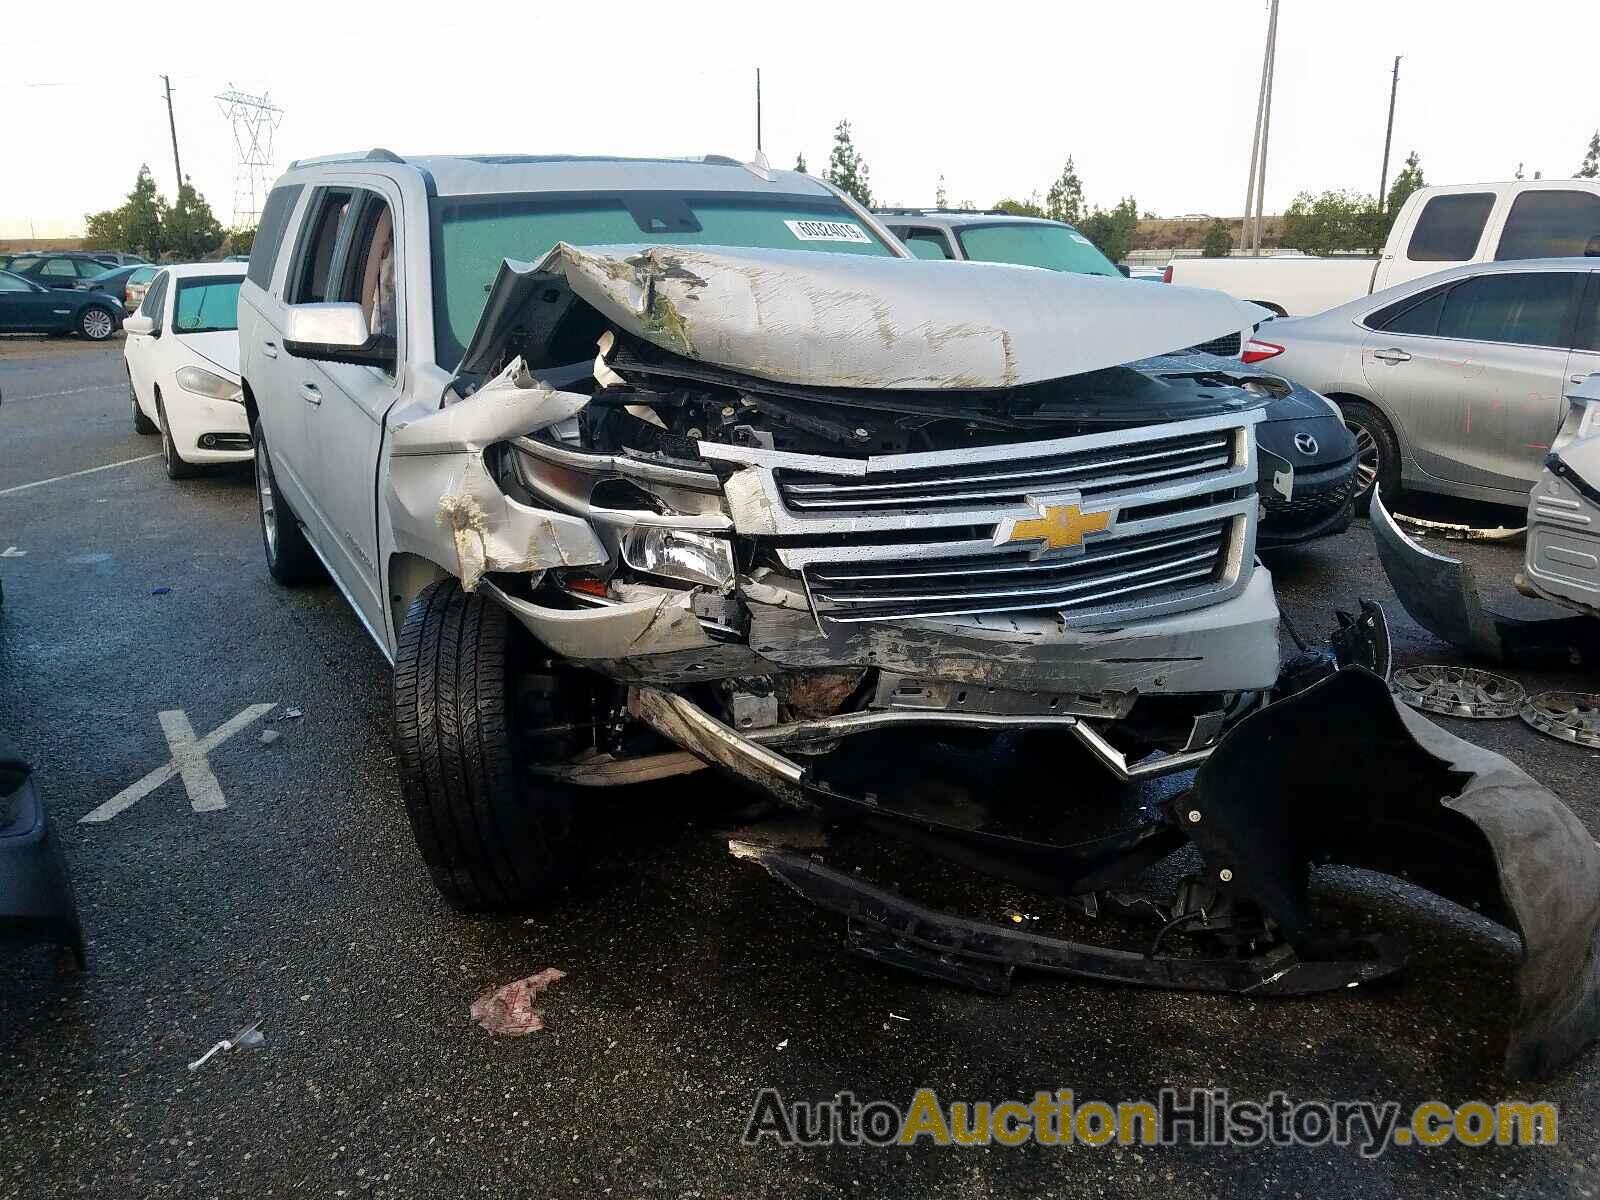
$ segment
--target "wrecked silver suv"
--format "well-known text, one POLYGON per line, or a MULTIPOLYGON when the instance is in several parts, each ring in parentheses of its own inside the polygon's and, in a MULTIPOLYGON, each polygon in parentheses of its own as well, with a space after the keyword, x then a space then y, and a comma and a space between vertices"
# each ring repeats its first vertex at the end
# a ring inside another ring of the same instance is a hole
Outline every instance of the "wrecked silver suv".
POLYGON ((1518 1074, 1551 1070, 1593 1036, 1600 869, 1593 841, 1560 802, 1503 760, 1453 738, 1390 701, 1383 614, 1371 604, 1345 621, 1331 649, 1280 665, 1272 580, 1254 557, 1260 505, 1254 425, 1281 388, 1218 360, 1163 356, 1249 327, 1251 310, 1220 294, 984 264, 961 271, 913 259, 867 213, 813 178, 727 162, 399 158, 385 153, 293 167, 269 197, 240 305, 242 353, 268 567, 284 583, 313 578, 324 563, 394 664, 394 715, 402 788, 422 855, 441 893, 465 910, 526 905, 571 875, 584 790, 719 768, 779 802, 1079 904, 1158 920, 1148 951, 1113 950, 949 915, 781 846, 738 841, 734 851, 848 921, 853 949, 882 961, 1001 991, 1018 967, 1167 987, 1283 995, 1356 985, 1404 964, 1395 939, 1341 933, 1310 903, 1309 863, 1334 860, 1399 872, 1509 924, 1524 937, 1521 1003, 1507 1063, 1518 1074), (917 807, 919 785, 873 746, 903 728, 1053 765, 1050 823, 1066 837, 1024 836, 917 807), (1197 769, 1125 823, 1087 786, 1067 747, 1121 782, 1197 769), (1141 872, 1191 846, 1188 871, 1162 888, 1141 887, 1141 872))

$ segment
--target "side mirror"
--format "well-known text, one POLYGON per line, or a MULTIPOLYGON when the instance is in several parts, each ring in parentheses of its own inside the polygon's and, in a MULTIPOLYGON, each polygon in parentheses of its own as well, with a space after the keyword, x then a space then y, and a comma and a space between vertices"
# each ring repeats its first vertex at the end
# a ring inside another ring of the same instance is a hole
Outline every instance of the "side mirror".
POLYGON ((1125 264, 1117 264, 1117 269, 1124 278, 1131 278, 1131 267, 1125 264))
POLYGON ((133 335, 151 335, 154 331, 154 323, 152 318, 140 314, 136 314, 124 318, 123 327, 126 334, 133 335))
POLYGON ((394 338, 370 334, 362 306, 354 303, 307 303, 288 306, 283 346, 292 355, 313 360, 393 368, 395 356, 394 338))

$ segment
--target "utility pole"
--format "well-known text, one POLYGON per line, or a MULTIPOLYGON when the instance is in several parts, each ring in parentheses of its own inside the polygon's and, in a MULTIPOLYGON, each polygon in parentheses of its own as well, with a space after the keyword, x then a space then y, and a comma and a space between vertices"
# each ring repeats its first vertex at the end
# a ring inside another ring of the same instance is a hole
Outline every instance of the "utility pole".
POLYGON ((177 179, 177 188, 181 191, 183 179, 179 157, 172 103, 170 78, 163 73, 162 77, 165 87, 165 97, 169 115, 169 128, 171 137, 175 171, 177 179))
POLYGON ((1402 56, 1395 56, 1394 63, 1382 168, 1380 175, 1380 184, 1377 195, 1377 204, 1379 212, 1383 211, 1385 204, 1387 177, 1387 168, 1390 156, 1398 80, 1398 71, 1402 56))
POLYGON ((1254 127, 1249 177, 1239 245, 1242 250, 1254 248, 1259 251, 1260 234, 1259 227, 1263 198, 1267 142, 1266 131, 1270 123, 1270 109, 1274 67, 1278 6, 1278 0, 1271 0, 1271 4, 1254 127))
POLYGON ((762 153, 762 125, 761 102, 761 75, 760 68, 756 67, 756 74, 755 98, 756 104, 755 110, 756 114, 756 144, 758 155, 762 153))

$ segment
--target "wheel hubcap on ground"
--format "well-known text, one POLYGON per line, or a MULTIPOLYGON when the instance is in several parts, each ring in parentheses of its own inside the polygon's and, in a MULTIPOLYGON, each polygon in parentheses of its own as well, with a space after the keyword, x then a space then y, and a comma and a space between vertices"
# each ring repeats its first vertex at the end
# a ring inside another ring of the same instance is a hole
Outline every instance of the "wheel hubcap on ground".
POLYGON ((256 449, 256 479, 261 518, 269 555, 276 557, 277 526, 273 492, 271 487, 269 461, 264 444, 258 442, 256 449))
POLYGON ((112 320, 109 315, 99 310, 95 310, 85 315, 83 324, 85 333, 92 339, 98 340, 109 336, 112 330, 112 320))

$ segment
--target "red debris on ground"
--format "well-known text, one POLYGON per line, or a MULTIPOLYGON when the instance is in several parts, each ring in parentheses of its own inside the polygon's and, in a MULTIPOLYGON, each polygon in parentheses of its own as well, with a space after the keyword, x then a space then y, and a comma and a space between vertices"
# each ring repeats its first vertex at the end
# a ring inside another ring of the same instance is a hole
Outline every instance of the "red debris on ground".
POLYGON ((503 985, 484 994, 471 1005, 471 1018, 490 1034, 500 1036, 522 1036, 542 1029, 544 1025, 541 1012, 533 1006, 534 999, 550 985, 564 977, 565 973, 557 968, 546 968, 534 975, 503 985))

